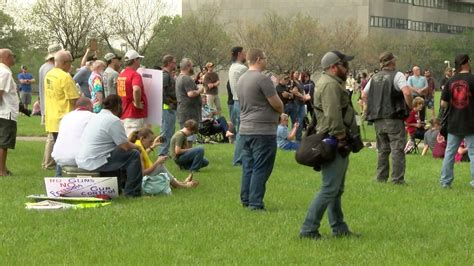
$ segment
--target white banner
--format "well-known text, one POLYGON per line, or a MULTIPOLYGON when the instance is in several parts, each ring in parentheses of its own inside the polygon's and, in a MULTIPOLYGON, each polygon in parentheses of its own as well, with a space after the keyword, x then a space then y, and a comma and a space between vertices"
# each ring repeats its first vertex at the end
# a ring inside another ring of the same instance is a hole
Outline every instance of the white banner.
POLYGON ((148 115, 147 119, 144 123, 161 126, 162 118, 162 105, 163 101, 162 97, 163 85, 163 74, 161 70, 149 69, 141 68, 136 71, 142 76, 145 93, 147 97, 148 103, 148 115))

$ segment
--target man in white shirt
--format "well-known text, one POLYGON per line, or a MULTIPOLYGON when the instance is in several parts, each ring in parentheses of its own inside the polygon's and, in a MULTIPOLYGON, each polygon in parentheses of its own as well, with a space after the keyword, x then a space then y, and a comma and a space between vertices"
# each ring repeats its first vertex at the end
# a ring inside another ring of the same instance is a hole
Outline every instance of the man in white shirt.
POLYGON ((0 49, 0 176, 13 175, 7 168, 6 163, 8 149, 14 149, 16 143, 17 123, 17 119, 19 111, 19 100, 15 82, 10 68, 15 64, 15 56, 11 50, 7 49, 0 49))
POLYGON ((94 115, 92 111, 93 107, 91 100, 86 97, 82 97, 77 100, 75 110, 65 115, 61 120, 57 140, 53 149, 52 156, 59 166, 76 166, 75 157, 77 153, 78 149, 77 145, 89 121, 94 115))
POLYGON ((121 98, 117 95, 108 95, 103 102, 103 109, 89 120, 89 122, 85 128, 79 143, 79 148, 75 160, 78 167, 90 171, 107 172, 126 171, 125 187, 123 192, 126 197, 137 197, 141 196, 142 174, 142 169, 139 149, 136 145, 128 141, 124 127, 119 118, 122 112, 122 103, 121 98))
POLYGON ((230 87, 233 97, 234 102, 233 107, 231 111, 231 121, 234 127, 234 132, 236 139, 236 143, 235 147, 233 160, 232 164, 235 166, 241 164, 241 158, 242 146, 239 141, 240 137, 239 131, 240 121, 240 105, 237 88, 237 83, 239 79, 248 69, 244 64, 246 60, 246 53, 242 47, 232 47, 232 63, 229 69, 229 83, 230 87))

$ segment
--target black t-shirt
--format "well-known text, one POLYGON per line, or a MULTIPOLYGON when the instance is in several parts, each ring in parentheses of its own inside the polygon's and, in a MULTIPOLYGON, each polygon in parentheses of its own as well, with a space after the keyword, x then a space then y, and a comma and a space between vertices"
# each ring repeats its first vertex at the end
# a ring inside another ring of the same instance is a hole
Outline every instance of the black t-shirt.
POLYGON ((445 88, 442 93, 441 99, 449 104, 448 119, 448 125, 447 129, 448 133, 461 136, 474 134, 474 75, 470 73, 458 73, 447 81, 445 88))
POLYGON ((440 84, 440 89, 443 90, 443 88, 446 84, 448 82, 449 78, 445 76, 441 81, 440 84))
MULTIPOLYGON (((298 91, 301 95, 304 95, 305 91, 304 90, 304 85, 299 82, 293 81, 291 85, 291 89, 292 89, 296 87, 298 91)), ((305 103, 302 98, 300 98, 295 96, 295 97, 294 101, 299 105, 304 105, 305 103)))
POLYGON ((163 103, 169 105, 171 109, 176 110, 177 106, 177 100, 175 86, 175 80, 167 71, 163 71, 163 103))
POLYGON ((283 97, 283 92, 287 92, 290 93, 288 88, 287 85, 278 84, 276 87, 276 89, 277 93, 281 100, 282 100, 283 104, 288 104, 286 103, 290 102, 290 99, 286 98, 283 97))

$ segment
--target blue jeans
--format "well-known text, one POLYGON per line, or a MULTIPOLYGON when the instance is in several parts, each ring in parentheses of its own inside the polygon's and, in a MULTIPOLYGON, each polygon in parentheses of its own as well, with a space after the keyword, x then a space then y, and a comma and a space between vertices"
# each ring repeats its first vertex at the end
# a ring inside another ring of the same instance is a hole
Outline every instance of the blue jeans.
POLYGON ((305 105, 303 104, 300 105, 300 104, 295 103, 297 118, 297 120, 299 124, 299 126, 296 132, 296 139, 297 141, 301 141, 303 128, 304 126, 304 119, 306 114, 305 105))
POLYGON ((341 205, 341 197, 344 191, 345 177, 349 162, 349 157, 344 158, 337 153, 335 161, 322 165, 322 185, 321 189, 312 202, 309 208, 304 222, 299 233, 305 236, 312 236, 317 235, 324 212, 328 209, 328 216, 330 225, 334 234, 348 232, 349 228, 345 222, 341 205))
POLYGON ((242 167, 241 190, 240 195, 243 206, 247 206, 252 209, 264 209, 264 204, 263 200, 266 188, 266 183, 272 172, 275 160, 277 147, 276 142, 276 135, 241 135, 240 140, 242 144, 242 167))
POLYGON ((285 113, 290 117, 292 124, 293 124, 297 121, 298 117, 296 104, 292 101, 285 105, 285 113))
POLYGON ((165 139, 164 143, 162 143, 159 149, 159 155, 168 155, 170 143, 172 137, 175 132, 176 116, 176 110, 172 110, 171 109, 167 110, 163 110, 162 123, 160 131, 160 135, 164 137, 165 139))
POLYGON ((110 156, 107 160, 108 162, 95 170, 102 172, 110 172, 120 170, 125 170, 127 178, 125 182, 124 195, 128 197, 137 197, 141 196, 142 177, 142 169, 140 155, 139 151, 134 149, 126 151, 118 147, 111 152, 110 156))
POLYGON ((218 122, 218 123, 223 132, 225 138, 226 131, 227 132, 229 130, 228 125, 226 119, 222 116, 221 116, 215 120, 218 122))
POLYGON ((474 135, 464 136, 459 136, 451 134, 448 134, 447 140, 447 144, 443 161, 440 181, 441 185, 446 186, 450 186, 454 179, 454 172, 453 170, 454 166, 455 156, 460 145, 463 139, 465 140, 468 149, 468 153, 470 161, 470 168, 471 180, 470 184, 474 187, 474 135))
POLYGON ((208 166, 209 162, 205 157, 204 159, 204 148, 202 147, 195 147, 178 156, 178 157, 175 161, 180 168, 192 171, 197 171, 202 168, 208 166))
POLYGON ((233 109, 233 104, 228 104, 228 108, 229 116, 231 122, 234 123, 235 119, 234 117, 233 119, 233 112, 234 114, 233 109))
POLYGON ((299 148, 300 144, 292 141, 290 141, 284 145, 281 149, 286 150, 297 150, 299 148))
POLYGON ((235 146, 233 159, 232 163, 234 166, 242 163, 242 145, 240 139, 239 129, 240 123, 240 105, 239 101, 234 101, 233 110, 233 117, 235 121, 232 121, 233 125, 234 125, 235 135, 235 146))

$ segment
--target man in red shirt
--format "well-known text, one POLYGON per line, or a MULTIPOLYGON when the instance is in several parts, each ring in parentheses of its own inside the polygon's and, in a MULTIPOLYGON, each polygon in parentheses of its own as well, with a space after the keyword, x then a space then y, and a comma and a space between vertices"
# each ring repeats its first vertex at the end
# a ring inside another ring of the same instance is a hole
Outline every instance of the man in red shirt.
POLYGON ((141 75, 136 71, 140 67, 141 59, 145 57, 140 55, 134 50, 130 50, 124 55, 125 68, 119 75, 117 82, 117 94, 122 98, 122 106, 123 112, 121 118, 124 122, 125 131, 128 137, 133 132, 139 130, 144 127, 144 121, 147 116, 147 110, 148 106, 141 75))

